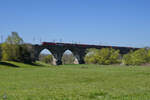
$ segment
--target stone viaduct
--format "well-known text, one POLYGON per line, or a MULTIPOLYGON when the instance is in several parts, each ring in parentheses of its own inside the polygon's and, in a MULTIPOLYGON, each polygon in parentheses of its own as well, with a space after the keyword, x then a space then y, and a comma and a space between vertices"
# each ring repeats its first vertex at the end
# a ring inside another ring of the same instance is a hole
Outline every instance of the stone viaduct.
POLYGON ((64 53, 66 50, 70 50, 76 58, 78 60, 79 64, 83 64, 84 62, 84 58, 86 54, 86 50, 92 48, 100 49, 105 48, 112 48, 118 50, 116 49, 120 50, 120 54, 125 54, 129 52, 130 50, 134 50, 133 51, 138 49, 139 48, 123 47, 109 46, 95 45, 79 44, 63 43, 58 43, 48 42, 44 42, 40 45, 32 45, 34 50, 34 59, 35 61, 39 59, 40 52, 45 49, 48 49, 52 54, 56 60, 56 65, 61 65, 62 63, 62 57, 64 53))

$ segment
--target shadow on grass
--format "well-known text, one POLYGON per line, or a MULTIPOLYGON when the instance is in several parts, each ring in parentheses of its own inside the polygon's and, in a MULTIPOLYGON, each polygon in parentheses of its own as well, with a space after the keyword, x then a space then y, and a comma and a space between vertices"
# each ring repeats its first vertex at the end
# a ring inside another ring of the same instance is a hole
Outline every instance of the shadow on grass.
POLYGON ((46 67, 46 65, 34 62, 30 63, 22 63, 24 64, 36 67, 46 67))
MULTIPOLYGON (((41 67, 44 67, 44 65, 37 63, 30 63, 29 65, 41 67)), ((26 64, 26 63, 25 62, 25 64, 26 64)))
MULTIPOLYGON (((27 66, 29 65, 29 66, 33 66, 33 67, 46 67, 47 66, 39 63, 23 63, 23 62, 16 62, 16 63, 18 63, 17 65, 10 62, 4 62, 2 61, 0 62, 0 65, 2 65, 2 66, 8 66, 9 67, 19 68, 19 67, 24 66, 26 65, 27 66), (20 64, 22 63, 22 64, 25 64, 25 65, 19 65, 20 64), (19 66, 18 66, 19 65, 19 66)), ((15 61, 14 61, 15 62, 15 61)))
MULTIPOLYGON (((39 64, 33 62, 27 63, 29 62, 21 62, 15 61, 13 62, 21 63, 27 65, 33 66, 37 66, 41 67, 43 65, 39 64)), ((19 67, 19 66, 18 65, 18 67, 19 67)))
POLYGON ((50 65, 47 64, 46 66, 46 64, 38 63, 31 63, 33 64, 29 64, 31 65, 39 67, 44 67, 51 66, 55 66, 53 65, 48 64, 50 65))
POLYGON ((12 67, 19 68, 19 66, 6 62, 0 62, 0 66, 1 65, 12 67))

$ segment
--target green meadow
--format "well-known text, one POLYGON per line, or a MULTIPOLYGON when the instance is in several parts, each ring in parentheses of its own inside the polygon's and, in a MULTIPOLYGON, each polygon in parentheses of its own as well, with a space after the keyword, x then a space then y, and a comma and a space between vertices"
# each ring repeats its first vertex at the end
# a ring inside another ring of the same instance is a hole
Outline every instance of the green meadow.
POLYGON ((45 64, 39 62, 33 65, 23 64, 24 63, 8 62, 1 62, 0 65, 0 100, 150 100, 150 67, 148 66, 142 67, 144 66, 125 66, 111 65, 107 66, 99 65, 70 65, 52 66, 45 64))

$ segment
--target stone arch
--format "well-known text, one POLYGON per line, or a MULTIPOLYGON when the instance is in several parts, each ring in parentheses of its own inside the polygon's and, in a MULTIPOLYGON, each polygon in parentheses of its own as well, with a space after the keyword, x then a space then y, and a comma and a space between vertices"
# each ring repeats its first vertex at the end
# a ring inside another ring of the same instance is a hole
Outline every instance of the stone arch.
POLYGON ((53 59, 52 64, 55 65, 56 65, 56 60, 53 53, 51 52, 53 51, 47 48, 42 48, 39 52, 38 56, 38 60, 41 60, 39 59, 43 51, 45 51, 45 55, 42 56, 51 55, 52 55, 53 59))
POLYGON ((62 63, 65 64, 79 64, 77 57, 75 55, 74 51, 70 49, 65 49, 62 55, 62 63), (69 61, 68 62, 68 60, 69 60, 69 61))

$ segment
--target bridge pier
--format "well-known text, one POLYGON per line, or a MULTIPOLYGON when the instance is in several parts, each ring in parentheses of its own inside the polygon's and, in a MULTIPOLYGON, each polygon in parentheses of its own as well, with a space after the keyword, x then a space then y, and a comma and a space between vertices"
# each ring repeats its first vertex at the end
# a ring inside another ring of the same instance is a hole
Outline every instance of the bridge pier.
POLYGON ((52 51, 54 51, 53 54, 53 55, 56 60, 56 65, 62 65, 62 58, 64 50, 62 48, 58 48, 56 49, 52 51))
POLYGON ((84 64, 85 62, 84 61, 84 57, 81 57, 79 54, 74 56, 77 58, 79 64, 84 64))
POLYGON ((81 64, 85 64, 85 63, 84 59, 82 59, 78 61, 80 65, 81 64))
POLYGON ((56 63, 56 65, 62 65, 62 61, 61 60, 57 60, 56 63))
POLYGON ((85 63, 84 58, 86 54, 85 52, 86 50, 84 48, 83 50, 79 50, 74 53, 76 58, 78 59, 78 63, 80 64, 84 64, 85 63))

